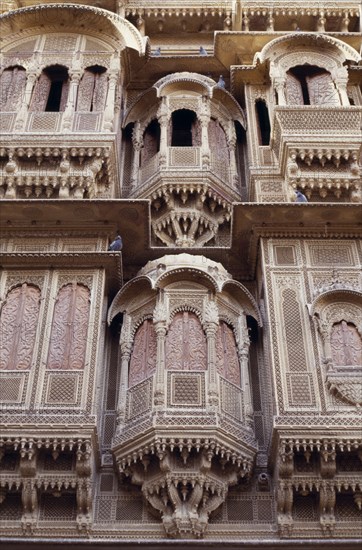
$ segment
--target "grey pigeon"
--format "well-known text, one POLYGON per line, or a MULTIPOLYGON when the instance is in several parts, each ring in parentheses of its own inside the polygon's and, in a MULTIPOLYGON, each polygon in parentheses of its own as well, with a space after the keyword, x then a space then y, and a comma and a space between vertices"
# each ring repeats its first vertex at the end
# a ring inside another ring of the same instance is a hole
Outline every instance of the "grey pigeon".
POLYGON ((208 55, 207 51, 202 47, 204 46, 200 46, 199 53, 200 56, 208 56, 208 55))
POLYGON ((108 251, 121 251, 123 246, 123 244, 122 239, 120 235, 117 235, 117 236, 113 242, 109 245, 108 251))
POLYGON ((224 79, 222 75, 220 75, 219 80, 217 83, 217 87, 222 88, 226 89, 225 88, 225 83, 224 79))
POLYGON ((153 52, 153 56, 161 56, 161 48, 159 47, 153 52))
POLYGON ((300 203, 304 203, 309 201, 308 200, 304 194, 298 190, 295 191, 296 197, 296 202, 300 203))

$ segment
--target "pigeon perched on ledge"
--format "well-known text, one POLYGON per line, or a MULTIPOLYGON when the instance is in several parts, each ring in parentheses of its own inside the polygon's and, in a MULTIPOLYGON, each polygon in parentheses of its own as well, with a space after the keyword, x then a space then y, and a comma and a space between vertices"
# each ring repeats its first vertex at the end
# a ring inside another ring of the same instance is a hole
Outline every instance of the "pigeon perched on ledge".
POLYGON ((155 56, 161 56, 161 49, 159 46, 153 53, 152 55, 155 56))
POLYGON ((308 200, 306 196, 301 192, 298 190, 295 191, 296 197, 296 201, 294 202, 300 203, 304 203, 308 202, 308 200))
POLYGON ((108 251, 121 251, 123 246, 123 242, 121 237, 122 236, 118 235, 117 236, 113 242, 109 245, 108 251))
POLYGON ((203 46, 200 46, 199 53, 200 56, 208 56, 208 54, 206 50, 205 50, 203 46))
POLYGON ((225 83, 224 79, 222 75, 221 74, 217 83, 217 87, 220 88, 226 89, 225 88, 225 83))

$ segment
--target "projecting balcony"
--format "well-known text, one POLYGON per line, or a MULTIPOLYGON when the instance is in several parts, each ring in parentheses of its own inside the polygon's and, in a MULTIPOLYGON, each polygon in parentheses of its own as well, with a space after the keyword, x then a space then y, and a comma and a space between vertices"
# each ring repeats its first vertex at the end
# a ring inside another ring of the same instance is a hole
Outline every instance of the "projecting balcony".
POLYGON ((343 191, 345 197, 349 192, 349 200, 356 200, 360 192, 360 168, 358 164, 361 145, 362 107, 358 106, 340 107, 333 106, 327 107, 303 105, 304 106, 280 106, 275 108, 274 113, 271 146, 279 160, 283 175, 293 187, 299 187, 306 191, 309 199, 317 189, 321 197, 325 198, 330 191, 339 199, 343 191))

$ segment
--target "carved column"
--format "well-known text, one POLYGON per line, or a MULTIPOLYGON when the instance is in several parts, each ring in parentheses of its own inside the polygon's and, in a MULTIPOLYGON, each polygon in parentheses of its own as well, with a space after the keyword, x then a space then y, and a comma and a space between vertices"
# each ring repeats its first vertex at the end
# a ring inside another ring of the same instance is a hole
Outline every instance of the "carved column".
POLYGON ((210 119, 210 110, 209 99, 203 95, 202 100, 202 105, 201 103, 199 118, 201 126, 201 149, 202 165, 202 169, 206 169, 206 170, 210 168, 210 150, 209 141, 208 130, 210 119))
POLYGON ((210 299, 210 297, 205 300, 204 309, 204 328, 207 339, 207 353, 208 375, 208 387, 209 405, 212 407, 217 407, 219 403, 219 396, 217 380, 216 357, 216 335, 218 327, 219 318, 218 309, 216 303, 210 299))
POLYGON ((14 131, 19 131, 24 130, 26 125, 27 119, 28 110, 30 103, 34 86, 37 79, 39 75, 35 71, 27 73, 27 77, 25 89, 21 107, 17 115, 16 120, 14 127, 14 131))
POLYGON ((70 83, 69 90, 68 99, 63 116, 62 128, 64 132, 64 130, 71 131, 74 114, 76 106, 77 97, 79 84, 81 76, 81 71, 75 71, 70 74, 70 83))
POLYGON ((279 106, 283 106, 287 105, 285 93, 285 80, 281 78, 279 78, 274 80, 274 87, 277 93, 278 100, 278 104, 279 106))
POLYGON ((347 82, 344 78, 343 80, 340 79, 335 81, 336 86, 338 91, 342 106, 350 106, 350 103, 347 91, 347 82))
POLYGON ((347 11, 345 11, 343 16, 341 28, 341 32, 348 32, 349 24, 350 21, 349 16, 349 12, 347 11))
POLYGON ((247 32, 251 29, 249 29, 250 20, 248 16, 248 10, 244 10, 243 14, 243 18, 242 20, 244 29, 243 30, 247 32))
POLYGON ((139 179, 140 157, 140 152, 143 145, 143 139, 141 133, 140 127, 140 123, 136 122, 134 126, 132 135, 133 151, 133 157, 131 179, 131 186, 133 190, 137 187, 139 179))
POLYGON ((317 25, 317 31, 320 32, 325 32, 325 25, 326 21, 325 14, 324 10, 320 10, 317 25))
POLYGON ((165 342, 167 330, 166 313, 166 306, 164 298, 163 291, 160 291, 157 304, 154 310, 153 318, 157 341, 156 364, 155 389, 154 392, 154 405, 162 407, 165 403, 165 342))
POLYGON ((121 358, 120 386, 119 391, 117 409, 117 431, 120 431, 125 422, 126 416, 126 400, 128 384, 128 375, 129 363, 131 355, 132 346, 131 329, 131 319, 129 315, 125 314, 120 338, 121 358))
POLYGON ((157 114, 158 119, 160 126, 160 141, 159 160, 159 164, 160 168, 167 166, 167 154, 168 150, 167 141, 167 135, 169 119, 168 113, 168 109, 166 101, 166 97, 163 97, 157 114))
POLYGON ((106 100, 106 107, 104 112, 104 116, 103 129, 106 131, 113 131, 113 127, 115 108, 114 106, 115 102, 115 92, 118 79, 118 71, 112 71, 109 75, 108 88, 106 100))
POLYGON ((252 417, 253 411, 251 395, 249 374, 249 370, 248 366, 249 362, 249 353, 250 341, 247 332, 247 328, 244 320, 243 326, 239 328, 239 334, 237 340, 237 348, 240 365, 241 373, 241 386, 243 390, 244 396, 244 403, 246 419, 248 423, 252 423, 252 417))
POLYGON ((229 148, 230 173, 231 179, 230 183, 236 187, 238 183, 238 175, 236 159, 236 135, 233 121, 231 120, 229 124, 229 138, 228 142, 229 148))
POLYGON ((273 10, 270 10, 268 13, 267 25, 267 29, 265 29, 269 32, 274 32, 274 19, 273 10))

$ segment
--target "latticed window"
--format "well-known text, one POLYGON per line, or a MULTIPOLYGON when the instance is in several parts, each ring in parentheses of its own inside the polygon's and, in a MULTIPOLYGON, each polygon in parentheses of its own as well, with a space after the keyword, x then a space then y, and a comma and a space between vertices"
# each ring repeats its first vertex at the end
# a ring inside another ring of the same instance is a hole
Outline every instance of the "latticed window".
POLYGON ((149 377, 155 370, 156 366, 156 350, 157 346, 156 339, 156 335, 153 324, 151 320, 145 320, 137 330, 134 340, 134 346, 130 362, 129 377, 129 385, 130 387, 149 377))
POLYGON ((32 359, 39 314, 40 302, 40 291, 37 287, 24 283, 10 291, 7 296, 1 312, 0 323, 1 344, 0 347, 0 369, 11 370, 25 370, 30 368, 32 359))
POLYGON ((14 111, 21 107, 26 83, 26 70, 22 67, 14 66, 16 67, 11 67, 4 70, 0 77, 0 111, 14 111))
POLYGON ((335 366, 362 366, 362 344, 361 337, 356 327, 353 323, 347 323, 344 319, 342 321, 333 325, 331 333, 331 340, 332 361, 335 366))
POLYGON ((200 322, 197 316, 191 312, 184 311, 176 313, 172 320, 167 336, 166 343, 166 368, 171 370, 187 370, 198 371, 207 369, 207 355, 206 338, 200 322))
POLYGON ((234 334, 232 328, 222 321, 221 321, 218 328, 216 336, 216 349, 217 369, 220 375, 237 385, 240 386, 240 369, 236 345, 234 334))
POLYGON ((69 91, 69 77, 67 68, 57 65, 44 69, 35 86, 30 107, 31 111, 42 112, 61 112, 65 110, 69 91))
POLYGON ((85 112, 100 111, 104 110, 108 85, 108 80, 105 68, 97 66, 86 68, 79 84, 77 104, 77 111, 85 112))
POLYGON ((74 282, 63 287, 59 290, 55 306, 51 331, 50 344, 47 366, 48 369, 58 369, 62 370, 79 369, 84 369, 90 306, 90 292, 88 288, 74 282))

